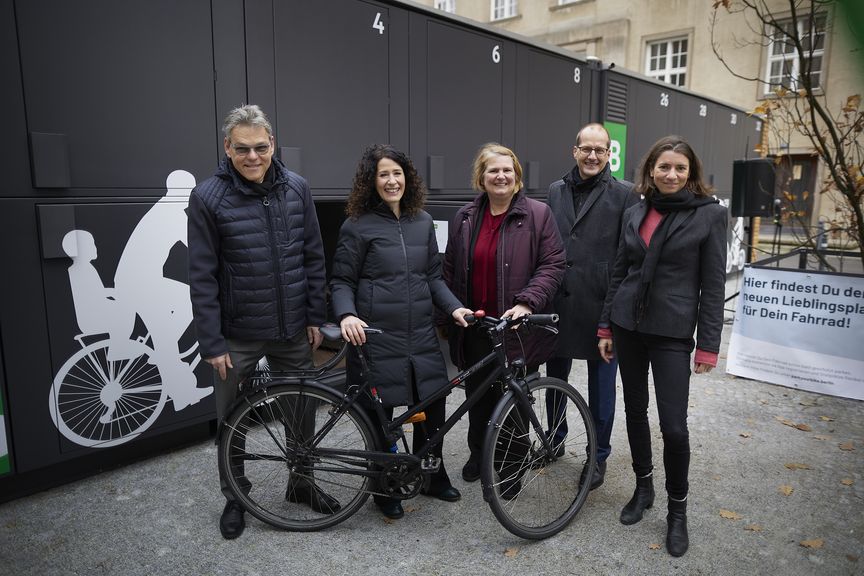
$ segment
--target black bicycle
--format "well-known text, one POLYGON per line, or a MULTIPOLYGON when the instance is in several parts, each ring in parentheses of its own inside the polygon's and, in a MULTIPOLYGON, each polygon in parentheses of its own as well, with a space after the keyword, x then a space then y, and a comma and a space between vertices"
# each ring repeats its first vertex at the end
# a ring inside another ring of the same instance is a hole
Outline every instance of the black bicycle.
MULTIPOLYGON (((509 361, 504 350, 505 331, 530 325, 553 330, 558 315, 527 315, 514 320, 485 317, 479 312, 473 320, 490 336, 494 349, 485 357, 456 376, 431 397, 388 421, 372 383, 350 384, 343 393, 323 383, 341 359, 346 345, 322 367, 310 372, 271 373, 250 378, 248 388, 222 422, 219 436, 218 463, 232 493, 253 516, 271 525, 291 531, 315 531, 340 523, 359 510, 371 493, 404 500, 418 495, 426 479, 441 463, 430 451, 491 386, 502 386, 505 391, 494 410, 485 435, 481 474, 483 495, 498 520, 509 532, 530 540, 550 537, 568 525, 586 500, 591 482, 580 482, 583 470, 593 470, 596 459, 596 436, 589 410, 582 396, 566 382, 534 373, 525 377, 524 361, 509 361), (418 452, 410 453, 402 425, 424 420, 424 409, 488 364, 498 365, 475 393, 467 398, 418 452), (291 497, 293 486, 301 482, 338 500, 338 509, 317 511, 291 497), (362 394, 372 398, 375 414, 371 416, 358 401, 362 394), (567 420, 568 434, 557 442, 555 432, 567 420), (384 431, 385 446, 379 445, 375 426, 384 431), (548 418, 554 419, 550 430, 545 427, 548 418)), ((321 328, 326 339, 342 342, 337 325, 321 328)), ((363 347, 358 347, 364 375, 367 371, 363 347)), ((371 338, 379 330, 366 328, 371 338)))

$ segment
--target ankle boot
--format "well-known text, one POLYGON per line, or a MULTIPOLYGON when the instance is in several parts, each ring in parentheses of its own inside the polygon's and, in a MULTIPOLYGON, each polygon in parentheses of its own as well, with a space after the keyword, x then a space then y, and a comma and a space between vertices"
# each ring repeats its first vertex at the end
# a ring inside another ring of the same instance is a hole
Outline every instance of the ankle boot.
POLYGON ((668 501, 667 530, 666 547, 669 554, 676 557, 680 557, 687 551, 689 544, 687 528, 686 513, 687 503, 686 498, 683 500, 676 500, 669 497, 668 501))
POLYGON ((645 509, 651 508, 654 502, 655 494, 652 474, 648 476, 637 478, 637 486, 632 497, 622 510, 620 516, 620 523, 627 525, 635 524, 641 520, 645 509))

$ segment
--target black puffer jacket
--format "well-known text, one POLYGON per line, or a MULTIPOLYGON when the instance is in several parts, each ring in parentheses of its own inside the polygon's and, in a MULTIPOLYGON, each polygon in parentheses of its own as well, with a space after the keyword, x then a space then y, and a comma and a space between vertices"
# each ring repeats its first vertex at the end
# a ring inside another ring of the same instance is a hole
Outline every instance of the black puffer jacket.
POLYGON ((307 183, 302 177, 290 171, 277 159, 273 159, 275 174, 272 190, 266 197, 253 192, 225 157, 215 176, 199 184, 191 193, 189 204, 188 232, 190 291, 201 356, 208 359, 228 352, 226 339, 253 340, 284 340, 295 335, 307 326, 320 326, 325 320, 325 272, 323 246, 316 212, 307 183))
MULTIPOLYGON (((441 262, 431 215, 422 211, 412 217, 403 215, 399 219, 383 202, 378 208, 355 219, 349 218, 342 226, 332 266, 331 281, 332 304, 336 318, 355 315, 372 327, 382 329, 383 333, 370 336, 367 341, 370 378, 386 406, 412 405, 414 401, 410 388, 410 377, 413 370, 420 399, 424 399, 447 382, 447 372, 433 323, 433 304, 449 316, 461 305, 446 286, 441 275, 441 262)), ((359 360, 353 353, 348 356, 348 374, 351 379, 359 373, 359 360)))

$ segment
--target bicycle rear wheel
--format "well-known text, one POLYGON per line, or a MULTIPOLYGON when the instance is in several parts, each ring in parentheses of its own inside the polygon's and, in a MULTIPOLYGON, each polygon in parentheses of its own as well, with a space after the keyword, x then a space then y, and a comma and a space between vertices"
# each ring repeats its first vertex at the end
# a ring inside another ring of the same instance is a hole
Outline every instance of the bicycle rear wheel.
POLYGON ((596 433, 587 405, 579 393, 568 384, 556 378, 540 378, 528 384, 527 392, 530 405, 527 409, 534 413, 541 426, 548 426, 547 414, 566 414, 568 433, 562 443, 553 443, 555 430, 564 422, 551 423, 551 430, 536 430, 531 424, 529 414, 510 391, 498 402, 485 437, 483 465, 481 471, 484 495, 498 521, 513 534, 528 539, 542 539, 554 535, 567 526, 583 505, 590 489, 590 481, 580 485, 580 477, 583 469, 593 470, 596 459, 596 433), (540 434, 548 435, 553 454, 546 453, 540 434), (560 402, 547 411, 547 402, 560 402))
POLYGON ((335 407, 341 404, 341 397, 318 383, 274 385, 240 399, 222 423, 218 451, 219 470, 233 495, 253 516, 273 526, 292 531, 315 531, 337 524, 354 514, 369 496, 372 483, 372 463, 361 451, 375 451, 375 440, 365 414, 356 405, 346 413, 336 414, 335 407), (310 505, 308 495, 311 491, 338 500, 338 510, 316 511, 310 505))

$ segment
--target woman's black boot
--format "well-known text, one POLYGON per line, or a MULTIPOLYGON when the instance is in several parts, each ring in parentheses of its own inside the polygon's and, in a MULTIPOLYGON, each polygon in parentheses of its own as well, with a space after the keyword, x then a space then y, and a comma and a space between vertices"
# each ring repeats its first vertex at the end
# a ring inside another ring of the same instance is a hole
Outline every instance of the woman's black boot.
POLYGON ((653 476, 650 474, 646 476, 637 478, 637 486, 631 499, 622 510, 620 516, 621 523, 627 525, 635 524, 641 520, 643 516, 644 510, 652 507, 654 501, 655 495, 653 484, 653 476))
POLYGON ((682 556, 687 550, 689 545, 686 516, 687 500, 676 500, 670 497, 668 501, 667 528, 666 548, 669 554, 676 557, 682 556))

